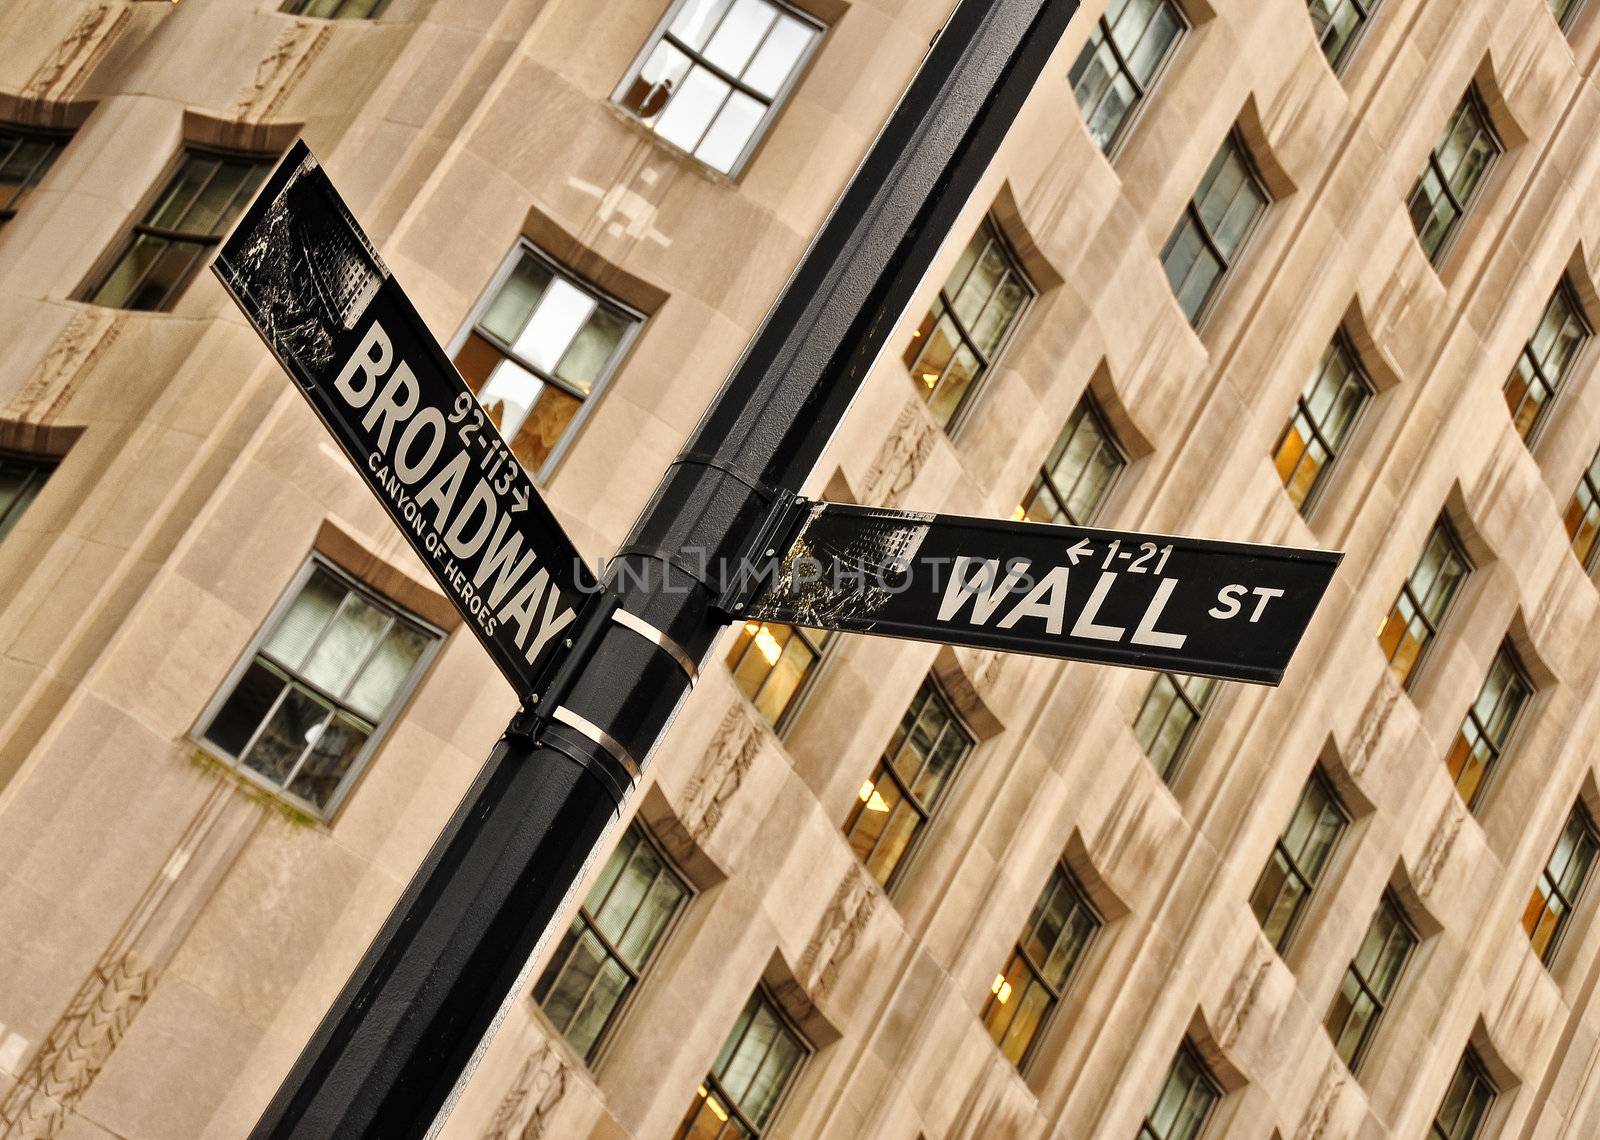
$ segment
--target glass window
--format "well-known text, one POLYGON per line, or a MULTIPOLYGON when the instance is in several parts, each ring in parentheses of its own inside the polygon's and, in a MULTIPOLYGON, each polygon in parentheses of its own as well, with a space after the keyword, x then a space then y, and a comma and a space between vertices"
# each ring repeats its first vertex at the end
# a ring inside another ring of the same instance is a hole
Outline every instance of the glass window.
POLYGON ((820 38, 823 26, 798 10, 772 0, 679 0, 631 73, 612 98, 666 141, 716 170, 731 174, 740 167, 771 120, 820 38))
POLYGON ((1448 522, 1442 517, 1436 524, 1420 559, 1403 586, 1395 604, 1380 630, 1379 643, 1389 662, 1391 671, 1399 683, 1409 686, 1423 653, 1435 636, 1462 583, 1473 568, 1448 522))
POLYGON ((0 541, 4 540, 43 487, 57 464, 54 459, 4 452, 0 452, 0 541))
POLYGON ((1086 526, 1096 519, 1127 461, 1093 398, 1085 394, 1016 511, 1015 519, 1086 526))
POLYGON ((1482 1127, 1497 1096, 1497 1090, 1474 1051, 1469 1047, 1462 1057, 1430 1130, 1430 1140, 1479 1140, 1482 1127))
POLYGON ((313 559, 302 573, 289 600, 259 637, 229 694, 217 702, 201 732, 201 738, 257 780, 316 814, 329 815, 372 750, 381 731, 409 694, 441 636, 313 559))
POLYGON ((609 378, 643 318, 575 278, 529 247, 523 246, 513 253, 506 269, 479 308, 455 356, 455 364, 525 469, 536 478, 547 475, 551 464, 571 436, 583 410, 609 378))
POLYGON ((1374 391, 1342 329, 1325 351, 1317 369, 1302 393, 1297 397, 1295 409, 1274 452, 1274 465, 1291 499, 1302 513, 1306 513, 1350 435, 1362 409, 1374 391))
POLYGON ((1581 805, 1575 807, 1535 887, 1523 917, 1523 924, 1535 951, 1546 964, 1552 960, 1575 905, 1587 881, 1594 862, 1598 843, 1593 825, 1581 805))
POLYGON ((1323 52, 1337 74, 1352 54, 1358 40, 1379 4, 1379 0, 1309 0, 1310 17, 1323 52))
POLYGON ((1103 151, 1111 153, 1123 136, 1187 29, 1186 21, 1172 0, 1112 0, 1098 21, 1068 77, 1091 135, 1103 151))
POLYGON ((1567 282, 1563 280, 1545 310, 1532 338, 1527 342, 1504 388, 1504 393, 1514 426, 1523 439, 1530 439, 1543 420, 1590 332, 1567 282))
POLYGON ((1179 1049, 1156 1099, 1139 1132, 1139 1140, 1196 1140, 1202 1133, 1209 1115, 1222 1096, 1221 1087, 1211 1075, 1191 1044, 1186 1040, 1179 1049))
POLYGON ((1469 89, 1450 121, 1409 199, 1409 213, 1424 251, 1437 266, 1502 148, 1494 133, 1475 89, 1469 89))
POLYGON ((877 880, 887 886, 919 833, 925 828, 962 761, 971 752, 975 741, 931 678, 925 681, 901 720, 871 778, 862 784, 844 829, 851 846, 877 880))
POLYGON ((1584 0, 1547 0, 1549 8, 1563 31, 1569 31, 1573 21, 1578 12, 1582 8, 1584 0))
POLYGON ((1446 759, 1447 768, 1458 792, 1470 809, 1475 806, 1484 784, 1498 762, 1522 711, 1534 691, 1511 646, 1503 645, 1496 657, 1446 759))
POLYGON ((1596 540, 1600 532, 1600 452, 1597 453, 1582 476, 1564 515, 1564 523, 1575 554, 1586 570, 1592 569, 1595 562, 1596 540))
POLYGON ((1218 687, 1218 682, 1212 679, 1172 673, 1160 673, 1154 679, 1134 723, 1135 736, 1163 780, 1170 783, 1176 774, 1177 764, 1195 733, 1218 687))
POLYGON ((1036 293, 993 222, 986 219, 961 255, 934 304, 903 353, 903 359, 939 424, 950 425, 996 360, 1024 308, 1036 293))
POLYGON ((1103 922, 1066 866, 1056 865, 1003 971, 995 976, 981 1016, 989 1032, 1007 1058, 1021 1068, 1063 995, 1063 990, 1103 922))
POLYGON ((332 19, 366 19, 378 17, 386 6, 388 0, 289 0, 281 10, 296 15, 332 19))
POLYGON ((42 179, 65 148, 71 136, 68 132, 43 130, 0 123, 0 225, 13 218, 26 197, 42 179))
POLYGON ((753 704, 768 724, 777 727, 813 677, 832 634, 828 631, 770 623, 747 622, 741 628, 727 659, 727 664, 740 690, 753 704))
POLYGON ((1350 820, 1320 768, 1313 772, 1253 892, 1250 903, 1267 939, 1280 954, 1284 951, 1350 820))
POLYGON ((190 149, 157 200, 133 229, 110 269, 86 292, 83 299, 99 305, 132 310, 163 311, 170 308, 255 195, 275 161, 270 158, 226 155, 190 149))
POLYGON ((1398 984, 1418 940, 1396 900, 1386 892, 1329 1011, 1325 1024, 1338 1053, 1352 1072, 1356 1071, 1398 984))
POLYGON ((741 1013, 706 1081, 700 1087, 674 1140, 754 1140, 762 1135, 811 1050, 763 988, 758 987, 741 1013))
POLYGON ((1255 171, 1240 140, 1235 132, 1222 145, 1161 255, 1168 279, 1181 308, 1193 326, 1198 324, 1270 200, 1255 171))
POLYGON ((591 1062, 602 1040, 618 1018, 675 919, 690 897, 690 889, 636 821, 624 834, 533 991, 534 998, 580 1057, 591 1062))

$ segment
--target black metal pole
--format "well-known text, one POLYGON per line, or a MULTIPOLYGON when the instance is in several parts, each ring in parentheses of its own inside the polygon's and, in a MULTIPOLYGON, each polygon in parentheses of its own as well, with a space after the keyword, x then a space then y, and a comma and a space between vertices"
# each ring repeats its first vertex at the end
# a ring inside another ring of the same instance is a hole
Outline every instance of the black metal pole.
POLYGON ((513 722, 252 1133, 259 1138, 421 1137, 437 1127, 565 900, 638 778, 640 765, 665 730, 728 616, 717 610, 726 565, 737 564, 775 506, 807 477, 1067 27, 1077 0, 962 0, 819 234, 611 565, 606 596, 580 620, 568 674, 543 694, 539 713, 513 722))

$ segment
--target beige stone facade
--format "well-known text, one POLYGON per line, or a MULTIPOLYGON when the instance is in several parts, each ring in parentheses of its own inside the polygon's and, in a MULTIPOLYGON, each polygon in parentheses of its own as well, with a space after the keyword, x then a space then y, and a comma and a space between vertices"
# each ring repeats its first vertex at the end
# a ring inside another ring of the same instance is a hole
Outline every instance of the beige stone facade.
MULTIPOLYGON (((855 637, 836 639, 774 732, 717 657, 651 763, 634 808, 693 891, 592 1064, 521 993, 450 1118, 446 1137, 659 1138, 675 1135, 750 994, 762 984, 812 1050, 763 1135, 892 1140, 1136 1137, 1186 1040, 1219 1086, 1206 1137, 1425 1138, 1468 1048, 1498 1092, 1479 1137, 1600 1137, 1600 889, 1583 892, 1544 962, 1522 925, 1530 893, 1576 804, 1600 817, 1600 593, 1574 554, 1562 516, 1600 441, 1599 352, 1579 353, 1530 447, 1514 427, 1502 390, 1562 276, 1589 327, 1600 327, 1600 4, 1556 21, 1546 0, 1382 0, 1336 75, 1301 0, 1177 0, 1188 27, 1109 160, 1089 135, 1068 75, 1107 4, 1088 0, 808 489, 865 503, 1009 517, 1087 391, 1128 462, 1096 521, 1114 527, 1346 550, 1334 587, 1280 689, 1222 685, 1166 782, 1134 733, 1151 674, 855 637), (987 214, 1038 294, 951 429, 932 418, 900 353, 987 214), (975 742, 887 891, 867 875, 841 830, 906 708, 931 673, 975 742), (1042 886, 1064 862, 1102 923, 1020 1071, 991 1041, 983 1015, 1042 886), (1234 128, 1270 202, 1195 331, 1162 272, 1168 238, 1234 128), (1374 390, 1308 514, 1296 510, 1272 461, 1297 398, 1340 329, 1374 390), (1281 954, 1265 938, 1250 899, 1312 771, 1321 767, 1349 822, 1281 954), (1406 201, 1469 87, 1502 149, 1435 266, 1419 244, 1406 201), (1323 1021, 1386 891, 1418 941, 1354 1075, 1323 1021), (1474 567, 1403 690, 1374 638, 1443 513, 1474 567), (1445 764, 1469 706, 1507 640, 1535 691, 1485 791, 1468 811, 1445 764)), ((246 1133, 514 710, 514 697, 209 273, 200 272, 166 311, 129 311, 82 301, 191 145, 268 155, 305 136, 440 339, 454 349, 519 238, 646 319, 541 484, 556 513, 589 558, 613 551, 784 280, 947 14, 949 0, 794 0, 825 31, 743 163, 727 176, 675 149, 615 101, 670 0, 391 0, 374 20, 296 17, 272 0, 13 0, 0 11, 0 126, 71 130, 71 141, 0 229, 0 453, 59 461, 0 551, 0 1137, 237 1137, 246 1133), (201 729, 312 553, 448 636, 327 819, 287 803, 203 746, 201 729)))

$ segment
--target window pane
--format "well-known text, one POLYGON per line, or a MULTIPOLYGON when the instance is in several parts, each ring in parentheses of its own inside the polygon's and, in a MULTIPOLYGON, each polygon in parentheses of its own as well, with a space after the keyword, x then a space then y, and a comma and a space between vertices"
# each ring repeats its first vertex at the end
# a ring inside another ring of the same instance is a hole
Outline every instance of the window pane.
POLYGON ((614 358, 624 335, 634 322, 621 312, 597 307, 579 330, 555 367, 558 376, 586 394, 591 392, 614 358))
POLYGON ((67 136, 63 134, 38 132, 0 124, 0 225, 14 214, 30 191, 40 182, 66 146, 67 136))
POLYGON ((388 630, 391 620, 388 614, 351 591, 347 596, 300 671, 301 675, 336 697, 344 697, 360 669, 388 630))
POLYGON ((798 20, 781 14, 743 76, 744 82, 769 99, 775 98, 782 87, 797 68, 802 57, 817 35, 812 28, 798 20))
POLYGON ((380 720, 384 712, 399 695, 402 688, 432 638, 420 630, 401 623, 395 623, 371 656, 349 693, 348 700, 352 707, 373 722, 380 720))
POLYGON ((1429 164, 1422 174, 1411 199, 1410 214, 1424 251, 1436 262, 1461 220, 1462 215, 1500 151, 1500 146, 1491 131, 1475 90, 1470 88, 1435 148, 1429 164))
POLYGON ((1123 0, 1108 6, 1068 75, 1091 136, 1103 150, 1110 150, 1129 126, 1137 105, 1141 102, 1187 27, 1171 0, 1123 0))
POLYGON ((742 92, 735 91, 730 95, 695 152, 697 158, 715 169, 725 172, 731 171, 742 156, 746 147, 757 131, 765 113, 765 105, 742 92))
POLYGON ((204 737, 228 755, 238 757, 287 686, 281 676, 259 662, 253 662, 205 730, 204 737))
POLYGON ((540 259, 524 253, 518 260, 516 265, 479 320, 480 325, 509 345, 516 343, 552 280, 552 270, 540 259))
POLYGON ((730 93, 730 86, 705 68, 695 67, 689 73, 655 125, 658 134, 684 151, 693 152, 730 93))
POLYGON ((246 755, 242 756, 243 764, 280 786, 286 781, 303 754, 320 738, 323 726, 331 715, 331 707, 304 690, 292 685, 279 702, 246 755))
POLYGON ((326 722, 316 737, 310 752, 287 787, 289 791, 319 808, 326 808, 368 737, 369 729, 347 717, 336 716, 326 722))
POLYGON ((1141 1130, 1141 1138, 1150 1136, 1154 1140, 1193 1140, 1200 1135, 1207 1117, 1221 1096, 1219 1087, 1194 1054, 1190 1045, 1186 1041, 1180 1048, 1141 1130))

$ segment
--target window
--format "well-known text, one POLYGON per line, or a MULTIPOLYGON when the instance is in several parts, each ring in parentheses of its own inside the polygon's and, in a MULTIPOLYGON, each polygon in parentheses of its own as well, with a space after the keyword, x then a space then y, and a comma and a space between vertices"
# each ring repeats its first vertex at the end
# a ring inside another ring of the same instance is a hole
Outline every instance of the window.
POLYGON ((740 690, 769 724, 776 728, 802 693, 807 682, 814 676, 824 650, 832 635, 830 631, 770 623, 748 622, 742 626, 726 662, 740 690))
POLYGON ((1430 1140, 1478 1140, 1482 1126, 1497 1095, 1497 1091, 1474 1051, 1469 1047, 1462 1057, 1429 1133, 1430 1140))
POLYGON ((900 722, 871 778, 863 783, 844 829, 851 846, 878 882, 888 885, 914 841, 931 818, 960 763, 971 751, 975 742, 932 679, 925 681, 900 722))
POLYGON ((674 920, 690 897, 691 891, 636 821, 625 832, 532 993, 558 1030, 585 1061, 592 1061, 606 1033, 615 1023, 674 920))
POLYGON ((67 132, 49 131, 0 123, 0 226, 14 217, 25 198, 42 179, 65 148, 70 136, 67 132))
POLYGON ((1468 712, 1446 761, 1447 768, 1458 792, 1469 809, 1476 805, 1482 787, 1498 762, 1522 711, 1534 690, 1511 647, 1503 644, 1492 665, 1478 695, 1468 712))
POLYGON ((1166 274, 1180 307, 1192 325, 1197 326, 1270 200, 1236 132, 1224 142, 1162 253, 1166 274))
POLYGON ((1569 30, 1576 15, 1583 5, 1583 0, 1546 0, 1554 17, 1564 32, 1569 30))
POLYGON ((1015 514, 1016 519, 1087 526, 1096 519, 1127 461, 1092 396, 1084 395, 1015 514))
POLYGON ((1172 0, 1112 0, 1097 22, 1069 77, 1091 136, 1103 152, 1112 153, 1188 28, 1183 16, 1172 0))
POLYGON ((595 291, 525 244, 515 250, 481 304, 454 357, 457 367, 526 470, 536 478, 545 477, 574 432, 584 410, 607 381, 644 318, 595 291))
POLYGON ((1390 894, 1385 894, 1355 957, 1350 964, 1326 1020, 1326 1027, 1334 1042, 1338 1054, 1352 1072, 1356 1072, 1419 939, 1405 918, 1397 901, 1390 894))
POLYGON ((716 170, 731 174, 742 165, 786 96, 822 35, 822 26, 794 8, 768 0, 680 0, 633 70, 614 95, 614 101, 668 142, 716 170))
POLYGON ((342 796, 388 723, 412 690, 441 635, 358 587, 317 560, 311 560, 251 651, 226 696, 216 701, 200 736, 247 774, 317 814, 327 816, 342 796))
POLYGON ((42 488, 55 468, 55 460, 0 451, 0 542, 5 539, 42 488))
POLYGON ((1600 452, 1597 453, 1582 476, 1564 515, 1564 523, 1575 554, 1586 570, 1592 569, 1595 559, 1596 539, 1600 532, 1600 452))
POLYGON ((1504 394, 1516 430, 1524 440, 1531 439, 1549 411, 1553 398, 1560 389, 1590 332, 1567 282, 1563 280, 1547 306, 1532 337, 1525 346, 1504 388, 1504 394))
POLYGON ((296 15, 332 19, 369 19, 378 17, 386 6, 388 0, 291 0, 283 6, 282 11, 296 15))
POLYGON ((1315 496, 1351 434, 1360 412, 1374 391, 1342 330, 1328 346, 1314 375, 1296 401, 1296 407, 1274 451, 1274 464, 1292 502, 1305 514, 1312 506, 1315 496))
POLYGON ((1279 953, 1283 953, 1350 819, 1320 769, 1309 778, 1291 816, 1253 892, 1250 905, 1266 937, 1279 953))
POLYGON ((1463 218, 1481 188, 1484 178, 1502 149, 1475 89, 1469 89, 1432 154, 1410 197, 1409 212, 1423 250, 1435 265, 1439 264, 1463 218))
POLYGON ((1381 0, 1309 0, 1310 17, 1322 51, 1336 73, 1342 70, 1381 0))
POLYGON ((1063 991, 1102 921, 1081 888, 1063 864, 1056 865, 1003 971, 995 977, 981 1016, 991 1036, 1008 1059, 1021 1068, 1062 997, 1063 991))
POLYGON ((1588 879, 1599 846, 1593 825, 1581 805, 1575 807, 1535 887, 1523 917, 1523 924, 1535 951, 1546 965, 1552 960, 1573 909, 1588 879))
POLYGON ((109 270, 82 297, 91 303, 131 310, 164 311, 170 307, 252 199, 273 163, 269 158, 229 155, 189 148, 165 189, 134 229, 109 270))
POLYGON ((936 420, 946 427, 954 420, 997 359, 1022 312, 1036 292, 992 221, 986 219, 964 250, 934 304, 906 347, 903 358, 936 420))
POLYGON ((762 1135, 810 1050, 763 988, 758 988, 741 1013, 706 1081, 701 1086, 674 1140, 754 1140, 762 1135))
POLYGON ((1186 1040, 1179 1049, 1156 1099, 1139 1132, 1139 1140, 1194 1140, 1201 1135, 1211 1111, 1222 1097, 1222 1090, 1199 1057, 1192 1045, 1186 1040))
POLYGON ((1153 681, 1134 723, 1135 736, 1163 780, 1169 782, 1176 774, 1177 764, 1191 740, 1218 687, 1214 679, 1162 672, 1153 681))
POLYGON ((1421 558, 1409 576, 1379 633, 1379 643, 1389 662, 1391 671, 1400 684, 1409 685, 1424 652, 1436 635, 1451 604, 1472 567, 1448 522, 1442 518, 1435 525, 1421 558))

